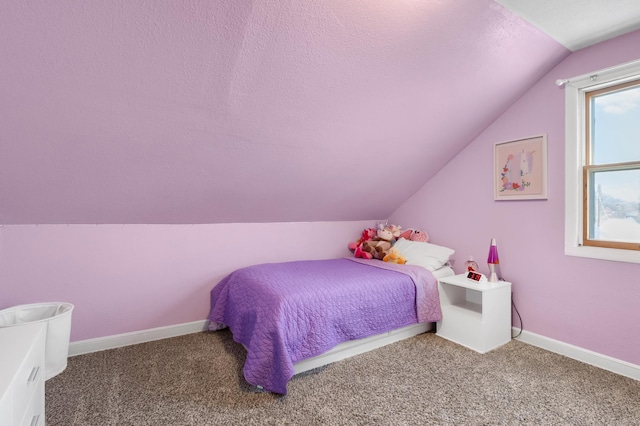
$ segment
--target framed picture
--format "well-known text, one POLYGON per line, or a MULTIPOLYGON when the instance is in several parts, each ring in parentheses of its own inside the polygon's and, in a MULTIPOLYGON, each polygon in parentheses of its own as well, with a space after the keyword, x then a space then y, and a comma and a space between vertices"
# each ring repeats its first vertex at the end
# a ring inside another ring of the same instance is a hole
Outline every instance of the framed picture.
POLYGON ((547 139, 544 135, 494 144, 494 200, 516 200, 547 199, 547 139))

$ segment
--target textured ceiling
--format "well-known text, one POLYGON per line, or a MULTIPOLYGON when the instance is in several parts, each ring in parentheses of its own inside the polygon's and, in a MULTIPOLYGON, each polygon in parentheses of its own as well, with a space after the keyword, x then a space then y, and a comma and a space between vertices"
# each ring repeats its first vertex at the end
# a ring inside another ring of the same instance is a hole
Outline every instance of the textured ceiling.
POLYGON ((359 220, 387 217, 540 77, 570 52, 525 20, 491 0, 389 0, 359 1, 329 0, 184 1, 174 2, 115 0, 104 2, 31 0, 7 0, 0 3, 0 223, 194 223, 359 220))
POLYGON ((496 0, 496 1, 519 15, 549 35, 570 50, 575 51, 588 46, 623 34, 640 28, 640 1, 636 0, 496 0))

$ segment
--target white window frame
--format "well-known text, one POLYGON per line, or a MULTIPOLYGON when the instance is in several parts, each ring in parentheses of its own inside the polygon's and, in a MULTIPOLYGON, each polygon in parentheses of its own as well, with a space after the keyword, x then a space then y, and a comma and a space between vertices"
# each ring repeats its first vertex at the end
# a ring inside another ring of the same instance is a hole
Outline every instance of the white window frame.
POLYGON ((557 84, 565 87, 565 236, 565 254, 575 256, 632 263, 640 263, 640 251, 586 246, 582 245, 583 233, 583 167, 585 163, 585 93, 640 78, 640 60, 564 80, 558 80, 557 84))

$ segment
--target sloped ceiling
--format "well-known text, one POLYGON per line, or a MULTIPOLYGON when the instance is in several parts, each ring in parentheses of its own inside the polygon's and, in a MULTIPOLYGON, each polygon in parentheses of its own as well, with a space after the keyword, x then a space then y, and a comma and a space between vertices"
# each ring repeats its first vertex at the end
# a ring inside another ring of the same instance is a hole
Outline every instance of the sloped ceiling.
POLYGON ((0 224, 91 223, 203 223, 358 220, 384 218, 419 188, 541 76, 571 52, 526 20, 491 0, 364 0, 142 1, 7 0, 0 4, 0 224))

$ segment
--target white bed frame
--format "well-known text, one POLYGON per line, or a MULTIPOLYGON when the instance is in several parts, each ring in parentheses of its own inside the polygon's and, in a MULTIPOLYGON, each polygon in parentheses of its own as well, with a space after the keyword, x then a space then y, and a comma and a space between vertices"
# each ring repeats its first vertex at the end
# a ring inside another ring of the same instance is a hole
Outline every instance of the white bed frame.
POLYGON ((317 356, 294 363, 294 374, 298 374, 310 370, 363 353, 385 346, 392 343, 418 335, 433 329, 434 323, 421 323, 414 324, 380 334, 357 340, 346 342, 339 344, 329 351, 317 356))

